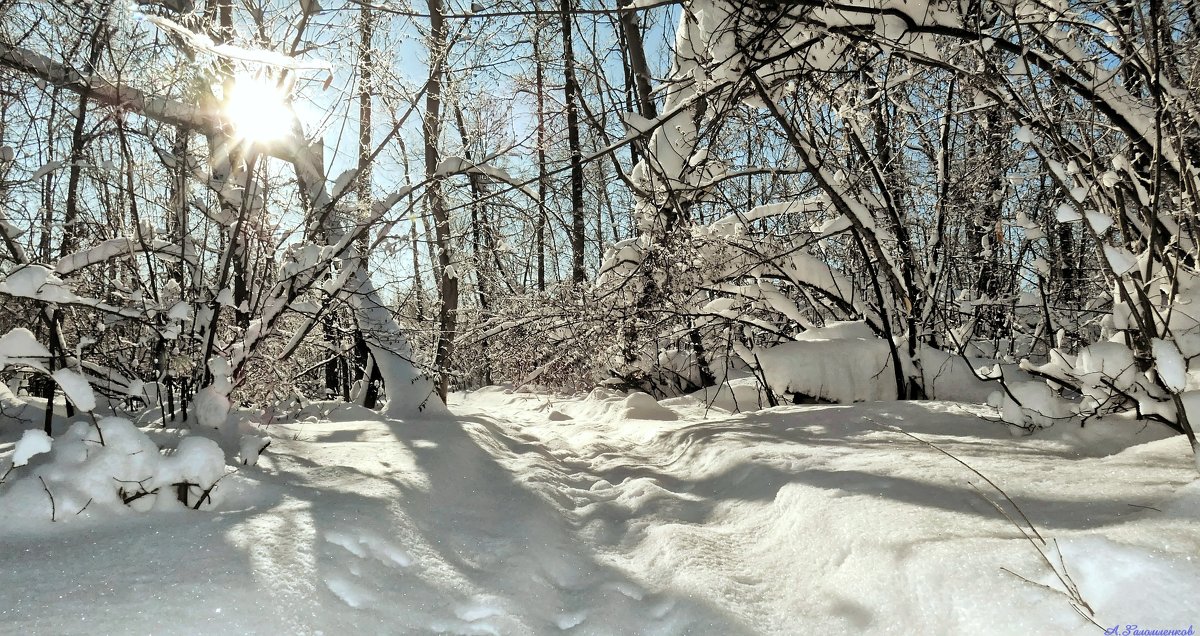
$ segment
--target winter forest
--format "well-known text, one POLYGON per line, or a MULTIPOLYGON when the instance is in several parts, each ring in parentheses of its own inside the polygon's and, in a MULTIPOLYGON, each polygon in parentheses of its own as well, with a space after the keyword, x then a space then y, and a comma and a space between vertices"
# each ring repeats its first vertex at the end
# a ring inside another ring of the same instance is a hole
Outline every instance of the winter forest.
POLYGON ((1200 617, 1200 68, 1200 3, 1195 0, 422 0, 0 0, 0 634, 789 634, 802 633, 1193 634, 1200 617))

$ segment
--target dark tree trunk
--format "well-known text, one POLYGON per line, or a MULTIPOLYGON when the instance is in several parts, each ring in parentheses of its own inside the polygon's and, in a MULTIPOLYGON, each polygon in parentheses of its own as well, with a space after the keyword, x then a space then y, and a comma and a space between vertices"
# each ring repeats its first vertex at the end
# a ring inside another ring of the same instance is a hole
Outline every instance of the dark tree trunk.
POLYGON ((538 172, 538 215, 535 226, 536 272, 537 291, 545 291, 546 286, 545 265, 545 232, 548 218, 546 204, 549 176, 547 172, 545 110, 544 66, 538 38, 533 38, 537 105, 537 150, 538 172))
POLYGON ((451 231, 448 212, 442 191, 443 177, 435 175, 440 159, 440 147, 442 91, 448 43, 441 0, 427 0, 430 17, 431 39, 429 48, 431 52, 431 69, 423 125, 425 140, 425 177, 428 182, 427 201, 433 219, 440 275, 441 302, 439 308, 439 330, 434 361, 438 374, 438 394, 445 403, 448 394, 457 325, 459 285, 458 275, 452 266, 451 251, 451 231))
POLYGON ((566 113, 568 144, 570 154, 571 218, 570 239, 572 250, 572 281, 578 285, 585 280, 584 256, 585 244, 584 183, 578 109, 579 85, 576 78, 573 48, 572 7, 571 0, 560 0, 560 15, 562 31, 564 66, 564 100, 566 113))

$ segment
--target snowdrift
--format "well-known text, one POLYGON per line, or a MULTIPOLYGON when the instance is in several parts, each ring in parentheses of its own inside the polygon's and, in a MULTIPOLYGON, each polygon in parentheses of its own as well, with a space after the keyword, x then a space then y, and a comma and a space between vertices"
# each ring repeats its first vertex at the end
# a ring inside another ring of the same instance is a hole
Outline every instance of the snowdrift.
POLYGON ((1058 426, 1013 439, 991 408, 942 402, 788 406, 731 416, 688 397, 661 402, 604 391, 574 397, 491 389, 452 398, 450 419, 389 420, 362 409, 313 403, 294 420, 270 425, 271 453, 216 485, 212 506, 195 512, 161 495, 138 504, 164 506, 151 515, 115 515, 112 473, 124 480, 154 475, 155 483, 217 475, 217 456, 198 438, 172 455, 159 454, 135 426, 104 420, 107 451, 97 451, 95 432, 84 425, 55 441, 0 432, 0 460, 29 459, 23 479, 0 487, 30 497, 20 524, 8 508, 0 516, 0 610, 13 633, 91 634, 96 633, 631 634, 765 634, 886 632, 896 628, 927 633, 1066 634, 1095 629, 1074 610, 1059 576, 1066 573, 1101 625, 1189 626, 1200 590, 1200 495, 1183 439, 1162 426, 1107 419, 1082 427, 1058 426), (1046 541, 1030 540, 1017 509, 970 471, 921 440, 955 455, 1003 488, 1046 541), (63 515, 100 493, 87 511, 65 523, 49 521, 46 495, 31 474, 46 478, 63 515), (61 466, 91 477, 85 482, 63 482, 56 472, 61 466), (1002 517, 979 489, 1015 520, 1002 517))

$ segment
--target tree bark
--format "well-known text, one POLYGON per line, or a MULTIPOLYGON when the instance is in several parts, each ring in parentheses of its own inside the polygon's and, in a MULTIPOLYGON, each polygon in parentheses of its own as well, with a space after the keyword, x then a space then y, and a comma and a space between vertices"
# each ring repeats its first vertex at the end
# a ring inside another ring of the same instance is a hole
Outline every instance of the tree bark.
POLYGON ((571 218, 570 239, 572 250, 572 281, 576 284, 581 284, 585 279, 584 258, 585 242, 584 193, 584 181, 582 155, 579 126, 578 102, 579 86, 576 76, 573 49, 572 7, 571 0, 560 0, 560 15, 562 31, 564 66, 564 97, 569 153, 570 151, 571 218))
POLYGON ((533 47, 535 67, 535 78, 537 105, 537 131, 538 195, 538 215, 535 225, 536 269, 536 282, 539 293, 546 290, 545 264, 545 231, 548 217, 546 203, 549 177, 547 167, 546 144, 544 71, 545 67, 539 43, 539 38, 535 36, 533 40, 533 47))
MULTIPOLYGON (((371 174, 373 95, 373 47, 374 17, 370 8, 364 5, 360 8, 360 40, 358 65, 359 79, 359 117, 357 194, 361 217, 369 215, 373 203, 371 174)), ((378 366, 372 363, 370 349, 360 327, 356 326, 354 330, 354 379, 365 383, 362 389, 361 402, 364 407, 374 409, 378 404, 380 384, 382 380, 378 366)), ((361 266, 369 272, 368 236, 365 232, 357 244, 361 266)))
MULTIPOLYGON (((645 53, 641 29, 635 11, 628 10, 620 12, 620 22, 627 47, 627 53, 634 80, 638 102, 639 115, 647 119, 653 119, 658 115, 652 95, 651 77, 645 53)), ((627 6, 631 3, 627 0, 621 2, 621 6, 627 6)))
POLYGON ((449 392, 450 370, 453 358, 457 320, 459 285, 457 272, 452 269, 450 223, 442 189, 444 178, 436 174, 440 158, 440 145, 442 93, 447 53, 447 34, 443 14, 442 0, 427 0, 431 32, 430 50, 431 68, 423 126, 425 141, 425 175, 427 182, 427 204, 434 221, 440 277, 441 303, 439 309, 439 330, 434 362, 438 375, 437 390, 441 400, 445 401, 449 392))

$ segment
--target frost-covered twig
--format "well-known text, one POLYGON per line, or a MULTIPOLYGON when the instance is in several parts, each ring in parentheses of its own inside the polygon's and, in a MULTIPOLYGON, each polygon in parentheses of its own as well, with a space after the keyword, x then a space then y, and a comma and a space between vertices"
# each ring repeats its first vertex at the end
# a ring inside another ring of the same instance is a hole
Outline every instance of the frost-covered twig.
POLYGON ((1042 560, 1063 586, 1064 590, 1057 590, 1049 586, 1034 582, 1005 568, 1001 569, 1027 582, 1067 596, 1073 609, 1089 622, 1099 626, 1094 617, 1095 612, 1083 597, 1081 592, 1066 568, 1065 561, 1055 539, 1052 543, 1058 560, 1057 566, 1046 553, 1047 546, 1051 545, 1040 533, 1025 513, 1007 493, 988 477, 955 455, 935 444, 910 433, 894 425, 880 425, 885 428, 899 433, 933 449, 957 462, 982 479, 1008 502, 1024 522, 1024 528, 1002 507, 974 484, 970 484, 982 497, 1021 532, 1023 537, 1032 545, 1042 560))
POLYGON ((955 461, 982 479, 1005 499, 1021 517, 1032 533, 1045 545, 1045 540, 1038 532, 1031 521, 1007 493, 988 477, 953 454, 937 445, 914 435, 897 426, 879 424, 883 427, 899 433, 931 448, 955 461))

